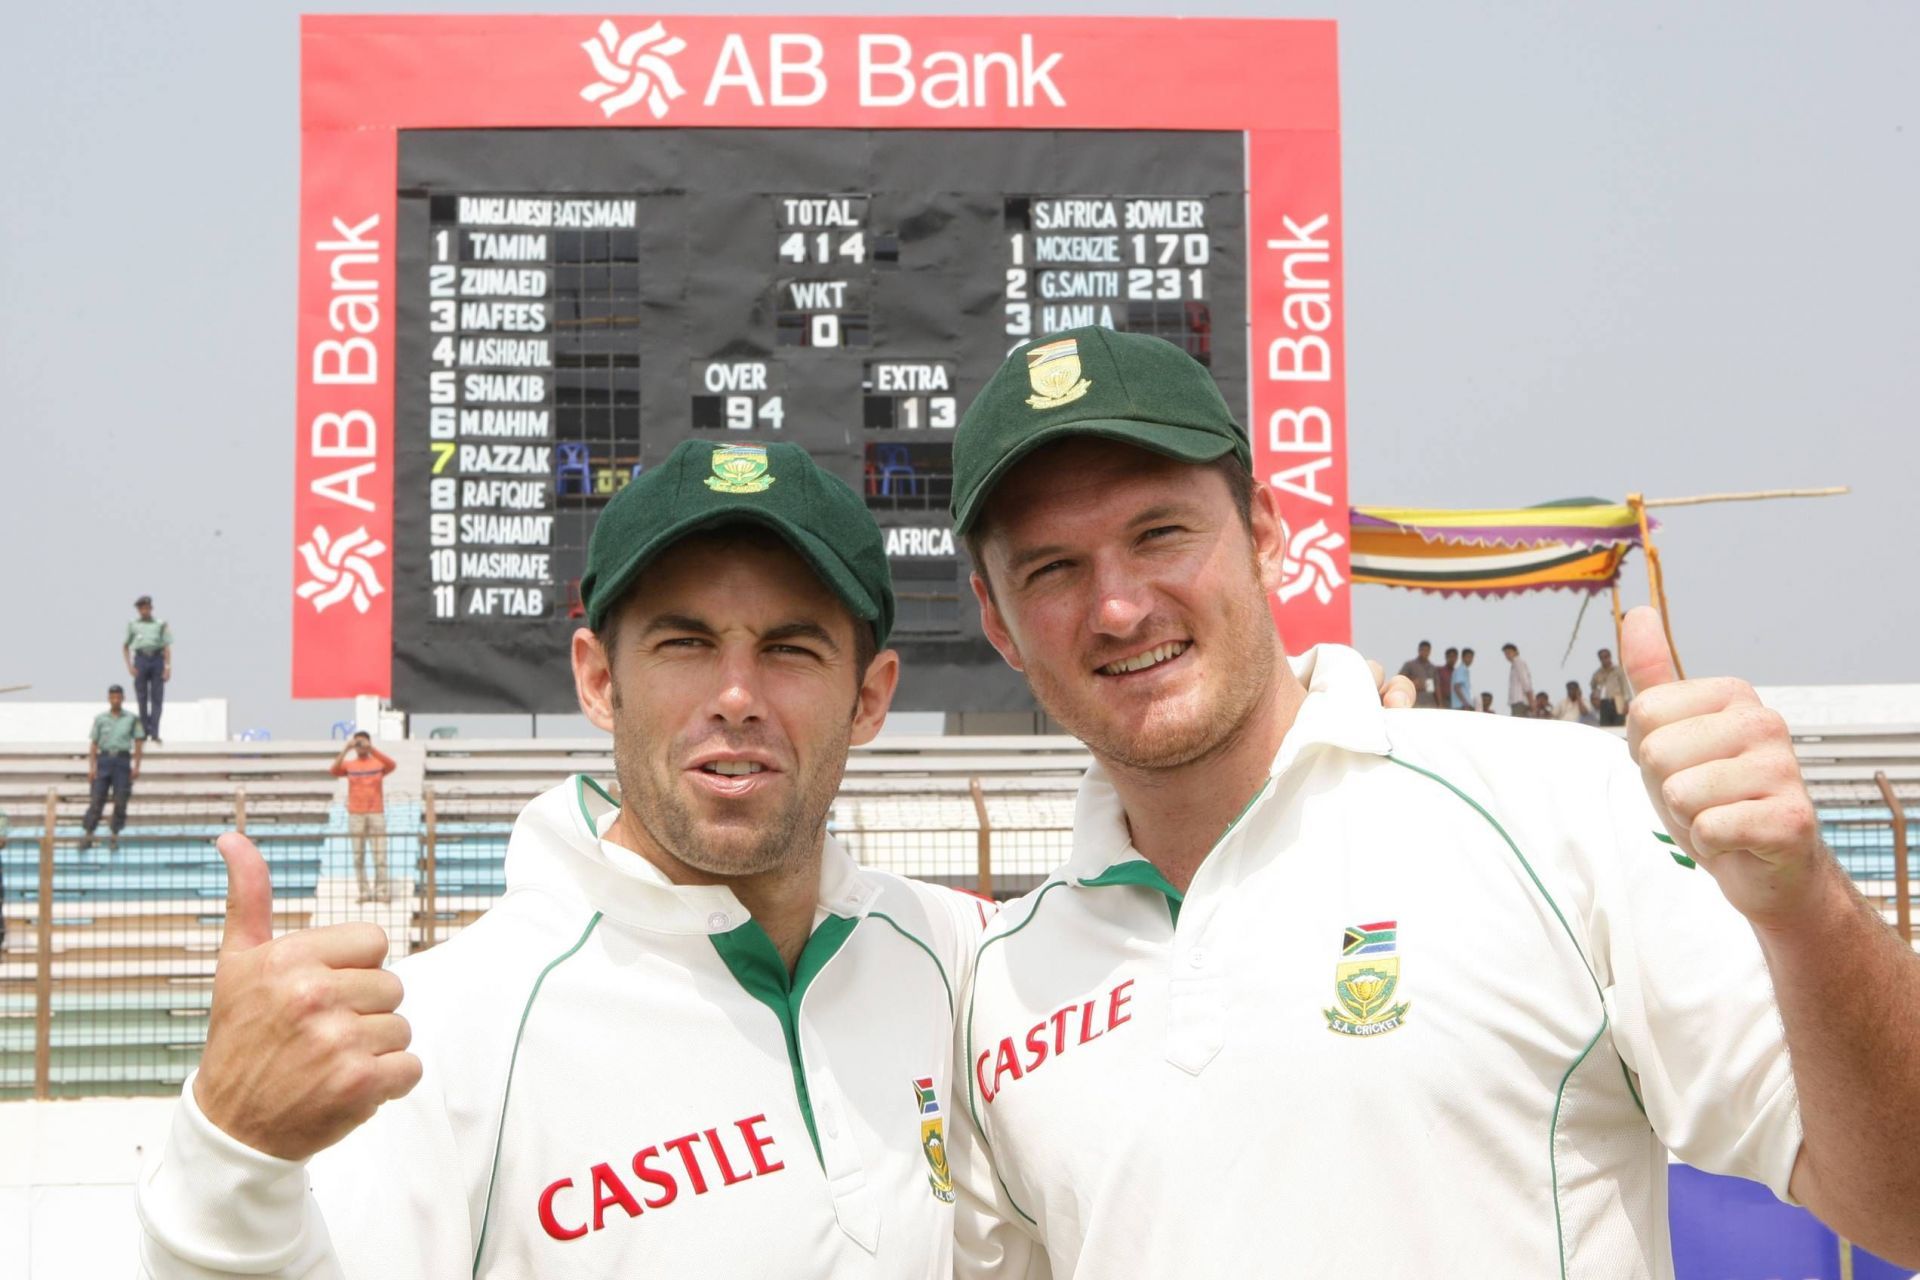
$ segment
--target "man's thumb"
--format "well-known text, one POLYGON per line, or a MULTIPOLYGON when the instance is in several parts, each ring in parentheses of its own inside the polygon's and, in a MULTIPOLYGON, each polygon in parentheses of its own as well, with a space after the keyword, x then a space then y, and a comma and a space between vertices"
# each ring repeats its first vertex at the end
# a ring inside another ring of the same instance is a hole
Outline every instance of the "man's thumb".
POLYGON ((1643 605, 1628 611, 1622 622, 1622 663, 1635 695, 1659 685, 1675 682, 1681 678, 1667 639, 1661 615, 1652 607, 1643 605))
POLYGON ((272 939, 272 892, 269 868, 254 843, 241 833, 229 832, 215 842, 227 868, 226 916, 221 946, 222 953, 246 950, 265 944, 272 939))

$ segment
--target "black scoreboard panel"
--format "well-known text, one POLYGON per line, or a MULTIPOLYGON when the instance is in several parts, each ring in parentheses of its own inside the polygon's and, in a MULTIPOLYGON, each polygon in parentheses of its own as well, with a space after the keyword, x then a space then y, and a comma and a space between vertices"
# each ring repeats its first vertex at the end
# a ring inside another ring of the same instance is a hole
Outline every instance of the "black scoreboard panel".
POLYGON ((1208 364, 1233 410, 1245 421, 1247 379, 1244 140, 1242 134, 1069 131, 639 130, 403 131, 400 143, 393 695, 396 706, 416 712, 561 712, 575 710, 566 638, 584 621, 578 587, 594 519, 612 495, 690 435, 733 441, 784 439, 800 444, 862 494, 886 533, 900 611, 893 642, 905 658, 899 709, 988 710, 1031 707, 1024 685, 982 638, 961 548, 948 521, 951 433, 961 411, 1015 344, 1085 322, 1162 335, 1208 364))

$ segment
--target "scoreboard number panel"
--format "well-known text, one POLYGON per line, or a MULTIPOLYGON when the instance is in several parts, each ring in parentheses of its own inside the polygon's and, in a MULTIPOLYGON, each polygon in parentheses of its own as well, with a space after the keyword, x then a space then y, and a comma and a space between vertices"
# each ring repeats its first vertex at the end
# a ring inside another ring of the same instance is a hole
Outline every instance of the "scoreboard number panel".
POLYGON ((396 405, 395 701, 411 709, 567 710, 573 698, 565 637, 585 616, 578 589, 593 521, 608 500, 688 435, 769 436, 800 442, 861 493, 887 533, 902 605, 897 639, 910 673, 923 656, 975 671, 964 687, 908 676, 898 702, 904 708, 1023 704, 1025 692, 981 636, 946 510, 951 491, 951 439, 962 409, 1011 346, 1034 333, 1089 323, 1158 334, 1209 364, 1244 412, 1244 336, 1215 343, 1212 308, 1244 313, 1244 142, 1234 133, 915 131, 880 142, 873 131, 735 131, 721 159, 705 154, 699 137, 663 130, 550 131, 536 149, 497 147, 486 132, 406 131, 400 143, 398 378, 426 390, 396 405), (793 191, 779 159, 798 145, 815 171, 851 184, 840 191, 793 191), (657 183, 620 190, 573 190, 574 175, 659 174, 657 183), (909 157, 938 150, 944 161, 937 185, 909 157), (495 656, 537 654, 546 645, 551 659, 503 667, 495 656))
POLYGON ((858 19, 808 19, 820 61, 804 73, 787 57, 746 92, 741 52, 775 25, 758 17, 662 19, 686 43, 681 70, 733 48, 729 61, 609 112, 578 94, 592 68, 583 55, 570 94, 532 88, 582 20, 561 18, 308 18, 305 23, 301 434, 296 511, 295 690, 306 697, 382 692, 408 712, 552 712, 575 709, 567 636, 585 621, 579 585, 594 524, 605 504, 685 438, 798 442, 861 495, 883 529, 899 602, 900 709, 1028 709, 1031 697, 981 635, 965 554, 948 521, 953 432, 965 407, 1010 350, 1055 330, 1090 324, 1163 337, 1206 365, 1252 438, 1258 475, 1280 497, 1291 555, 1274 610, 1291 646, 1346 638, 1344 404, 1339 316, 1338 175, 1331 24, 1259 21, 908 20, 877 42, 858 19), (974 65, 967 107, 925 98, 937 75, 898 102, 905 68, 864 61, 956 27, 1034 68, 1036 104, 992 102, 999 61, 974 65), (1151 47, 1157 63, 1210 68, 1185 86, 1143 80, 1123 94, 1091 60, 1151 47), (1260 62, 1270 102, 1219 91, 1222 68, 1260 62), (420 77, 378 79, 356 56, 417 54, 420 77), (457 78, 492 53, 490 95, 457 78))

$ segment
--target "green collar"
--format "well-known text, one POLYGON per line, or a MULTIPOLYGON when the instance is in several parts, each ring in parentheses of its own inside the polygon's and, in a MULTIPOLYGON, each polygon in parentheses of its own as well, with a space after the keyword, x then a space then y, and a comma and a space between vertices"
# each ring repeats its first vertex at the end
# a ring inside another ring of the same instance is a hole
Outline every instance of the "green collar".
POLYGON ((1079 880, 1079 886, 1092 888, 1122 885, 1149 887, 1165 895, 1172 922, 1177 926, 1179 911, 1184 899, 1183 893, 1172 885, 1153 864, 1143 858, 1136 857, 1123 860, 1108 867, 1097 875, 1079 880))

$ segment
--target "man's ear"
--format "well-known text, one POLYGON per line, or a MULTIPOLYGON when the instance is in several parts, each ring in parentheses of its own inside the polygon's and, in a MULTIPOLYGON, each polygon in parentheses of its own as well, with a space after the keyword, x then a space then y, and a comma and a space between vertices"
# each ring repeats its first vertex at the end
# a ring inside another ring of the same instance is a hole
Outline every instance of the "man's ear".
POLYGON ((607 652, 594 632, 582 626, 574 631, 571 641, 571 659, 578 701, 582 712, 593 725, 612 734, 614 726, 612 655, 607 652))
POLYGON ((850 741, 851 745, 864 745, 874 739, 882 727, 898 684, 901 658, 896 650, 887 649, 877 653, 868 668, 857 695, 850 741))
POLYGON ((1012 669, 1023 672, 1024 668, 1017 647, 993 598, 984 579, 977 570, 970 575, 970 584, 980 608, 984 635, 1012 669))
POLYGON ((1273 487, 1256 481, 1251 498, 1249 523, 1256 565, 1264 590, 1271 595, 1280 585, 1285 552, 1284 526, 1273 487))

